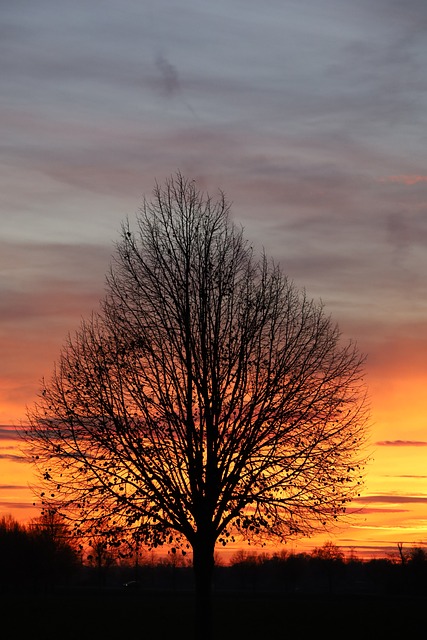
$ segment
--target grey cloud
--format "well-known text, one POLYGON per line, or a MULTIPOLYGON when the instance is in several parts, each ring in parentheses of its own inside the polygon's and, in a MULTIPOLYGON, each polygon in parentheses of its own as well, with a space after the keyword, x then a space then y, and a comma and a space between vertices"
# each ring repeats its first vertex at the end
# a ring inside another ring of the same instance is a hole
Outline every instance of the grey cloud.
POLYGON ((382 22, 395 28, 400 32, 418 33, 425 35, 425 28, 427 24, 427 6, 424 0, 362 0, 365 6, 367 11, 373 11, 382 22))
POLYGON ((414 185, 400 185, 398 189, 391 188, 391 194, 399 194, 405 198, 405 206, 410 210, 392 211, 386 215, 385 224, 387 239, 392 249, 394 262, 400 267, 406 264, 411 249, 417 247, 425 249, 427 245, 427 220, 423 206, 421 205, 421 210, 417 210, 420 206, 427 196, 427 190, 425 182, 414 185))
POLYGON ((391 244, 394 251, 396 261, 400 262, 410 245, 409 230, 407 221, 403 213, 391 212, 387 218, 387 229, 391 244))
POLYGON ((163 94, 167 97, 171 97, 180 91, 180 85, 178 72, 175 66, 161 54, 157 54, 155 61, 155 65, 160 75, 160 87, 163 94))
MULTIPOLYGON (((238 5, 220 5, 214 13, 207 8, 202 11, 194 2, 187 2, 178 12, 166 5, 139 12, 132 5, 126 22, 120 12, 111 12, 111 3, 100 18, 77 3, 76 9, 67 11, 64 17, 54 11, 46 22, 51 25, 41 32, 42 20, 34 24, 35 45, 29 41, 20 58, 15 50, 3 64, 10 64, 10 82, 18 76, 17 64, 26 72, 28 78, 46 78, 52 101, 78 108, 79 100, 91 111, 91 105, 105 113, 104 105, 117 106, 125 104, 132 97, 134 115, 138 112, 142 101, 147 102, 147 95, 137 94, 146 82, 161 89, 164 95, 171 97, 180 90, 181 82, 177 69, 185 69, 186 81, 206 108, 211 104, 212 114, 223 111, 230 118, 268 121, 273 126, 302 127, 301 117, 309 127, 311 119, 327 118, 334 129, 333 120, 347 112, 353 121, 367 121, 370 113, 381 120, 390 108, 401 108, 395 92, 385 90, 385 83, 395 75, 384 65, 372 79, 366 78, 360 69, 377 69, 373 53, 363 57, 350 48, 340 68, 328 72, 319 61, 336 58, 341 52, 337 47, 340 40, 320 31, 317 35, 322 44, 321 56, 309 55, 317 51, 318 39, 313 46, 310 21, 305 24, 306 34, 298 22, 298 10, 294 7, 283 12, 278 4, 260 23, 258 13, 246 12, 238 18, 238 5), (153 49, 158 51, 159 45, 168 47, 168 54, 161 54, 156 57, 157 78, 149 75, 153 49), (293 54, 301 33, 305 36, 304 46, 309 50, 304 57, 296 60, 293 54), (85 86, 84 93, 79 88, 79 82, 85 86), (242 46, 250 42, 245 52, 242 46), (254 59, 248 64, 248 55, 254 59), (294 33, 296 19, 298 31, 294 33), (200 50, 201 56, 193 55, 200 50)), ((29 82, 28 89, 40 98, 33 102, 33 108, 45 103, 38 92, 46 91, 46 85, 29 82)), ((401 94, 406 107, 401 113, 405 114, 412 101, 405 101, 406 90, 401 94)), ((338 11, 338 21, 346 22, 348 13, 338 11)), ((334 3, 328 3, 331 15, 336 13, 334 3)), ((196 104, 195 109, 200 113, 200 105, 196 104)), ((46 8, 50 3, 40 3, 46 8)))
MULTIPOLYGON (((11 254, 13 271, 9 282, 2 284, 0 299, 0 321, 8 339, 2 341, 2 375, 7 382, 3 391, 3 398, 17 406, 22 405, 22 415, 25 416, 25 407, 35 398, 41 377, 50 374, 52 364, 58 357, 61 345, 69 332, 73 333, 79 326, 82 317, 86 317, 99 308, 99 302, 104 293, 105 274, 109 264, 106 248, 85 246, 47 245, 29 247, 16 243, 11 254), (20 264, 20 271, 15 265, 20 264)), ((0 439, 13 437, 13 431, 1 429, 0 439)), ((3 255, 7 256, 12 246, 8 245, 3 255)))
MULTIPOLYGON (((189 1, 173 20, 163 7, 157 10, 153 4, 150 11, 151 21, 161 41, 167 39, 170 53, 158 55, 155 63, 157 74, 151 73, 153 40, 144 50, 134 44, 143 41, 146 33, 140 34, 133 24, 130 43, 120 18, 117 28, 121 46, 112 49, 107 60, 97 38, 92 39, 91 31, 83 30, 86 39, 83 47, 76 46, 72 59, 49 55, 40 62, 40 72, 53 77, 55 83, 66 73, 68 87, 71 73, 81 83, 89 72, 90 80, 97 78, 97 83, 88 83, 84 91, 78 90, 74 97, 66 87, 51 94, 50 107, 58 101, 58 113, 62 111, 62 99, 67 102, 67 111, 75 109, 79 120, 79 99, 86 108, 86 114, 95 120, 100 114, 105 118, 114 112, 118 121, 124 104, 135 123, 135 130, 127 140, 127 160, 120 152, 121 141, 116 138, 111 145, 112 152, 123 167, 129 166, 129 155, 134 154, 139 167, 144 165, 143 154, 135 154, 136 145, 146 145, 146 156, 157 158, 162 145, 167 155, 174 153, 172 140, 167 145, 167 136, 140 135, 138 123, 142 108, 147 105, 144 117, 147 124, 157 104, 146 94, 138 96, 137 91, 144 85, 161 90, 164 95, 171 97, 180 92, 182 81, 177 69, 185 68, 186 86, 190 92, 192 109, 212 123, 229 124, 242 128, 242 137, 255 129, 270 129, 279 140, 282 131, 314 134, 319 127, 328 127, 331 133, 345 129, 349 119, 361 123, 353 132, 354 138, 360 138, 360 132, 367 124, 370 110, 377 110, 379 119, 384 120, 385 106, 395 105, 399 112, 402 105, 381 90, 373 91, 377 78, 371 84, 365 78, 353 75, 357 67, 352 51, 341 69, 318 82, 312 56, 308 55, 289 66, 289 71, 296 82, 303 70, 304 82, 293 85, 287 75, 282 75, 283 63, 294 51, 275 24, 274 14, 259 26, 255 21, 255 14, 249 14, 239 21, 224 22, 223 27, 230 39, 218 50, 210 48, 215 40, 204 20, 205 14, 189 1), (251 30, 261 33, 256 49, 257 72, 252 71, 241 48, 251 30), (193 52, 198 49, 193 39, 206 36, 208 55, 204 52, 202 68, 193 52), (262 38, 273 39, 276 56, 272 57, 262 38), (129 93, 121 93, 123 78, 128 78, 129 93), (241 42, 236 54, 230 58, 231 44, 241 42), (163 37, 159 24, 160 18, 166 18, 163 37), (110 86, 105 92, 98 84, 105 82, 110 86), (132 148, 131 137, 137 142, 132 148), (149 51, 149 65, 145 56, 149 51)), ((69 172, 84 188, 93 188, 97 181, 104 190, 109 188, 108 181, 87 171, 88 167, 104 161, 110 151, 102 141, 95 140, 93 150, 84 142, 81 147, 81 158, 68 146, 67 152, 45 148, 43 154, 48 164, 56 166, 56 175, 60 180, 69 169, 66 161, 62 167, 58 159, 67 158, 81 166, 81 172, 69 172), (93 178, 93 186, 85 176, 85 171, 93 178)), ((211 18, 219 31, 225 5, 211 15, 208 10, 207 23, 211 18)), ((105 19, 108 45, 115 41, 109 29, 114 29, 114 20, 105 19)), ((32 101, 32 109, 36 110, 47 102, 32 101)), ((155 113, 167 122, 169 113, 155 113)), ((363 70, 367 67, 365 58, 358 63, 363 70)), ((220 129, 216 134, 228 136, 229 132, 220 129)), ((25 156, 32 151, 24 144, 25 156)), ((283 16, 278 5, 272 8, 283 16)), ((331 13, 336 3, 328 3, 331 13)), ((176 156, 182 155, 182 149, 176 149, 176 156)), ((344 21, 347 13, 343 12, 340 18, 344 21)), ((82 135, 87 139, 88 132, 82 131, 82 135)), ((295 7, 288 14, 293 17, 295 7)), ((25 60, 34 59, 26 54, 25 60)), ((336 54, 336 43, 332 47, 336 54)))
POLYGON ((110 246, 85 243, 78 244, 65 242, 59 243, 50 242, 44 243, 18 242, 0 242, 0 252, 2 256, 2 267, 8 279, 13 279, 15 272, 19 275, 20 282, 35 282, 39 277, 41 281, 55 281, 55 277, 63 283, 67 281, 72 282, 76 280, 81 287, 82 276, 86 276, 86 283, 90 283, 95 272, 99 270, 100 265, 107 267, 114 250, 112 238, 110 246))

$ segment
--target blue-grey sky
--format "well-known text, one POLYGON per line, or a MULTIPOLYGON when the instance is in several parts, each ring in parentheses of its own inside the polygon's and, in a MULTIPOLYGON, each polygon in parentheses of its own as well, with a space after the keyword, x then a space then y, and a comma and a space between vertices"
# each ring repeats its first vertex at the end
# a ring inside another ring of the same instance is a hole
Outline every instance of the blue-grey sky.
MULTIPOLYGON (((420 394, 427 381, 427 71, 427 2, 421 0, 220 0, 212 4, 201 0, 55 0, 0 1, 0 163, 1 260, 0 301, 0 422, 6 426, 25 418, 25 406, 33 401, 43 374, 48 377, 65 337, 97 303, 103 292, 105 275, 122 220, 134 216, 145 195, 149 198, 155 181, 162 181, 179 170, 213 195, 221 188, 232 203, 233 218, 245 227, 247 237, 281 263, 284 271, 313 298, 321 298, 345 335, 354 338, 368 355, 367 374, 373 405, 373 440, 381 451, 399 451, 401 462, 414 450, 422 467, 427 429, 420 394)), ((378 469, 376 491, 394 493, 378 469)), ((427 496, 427 484, 420 479, 410 490, 427 496)))

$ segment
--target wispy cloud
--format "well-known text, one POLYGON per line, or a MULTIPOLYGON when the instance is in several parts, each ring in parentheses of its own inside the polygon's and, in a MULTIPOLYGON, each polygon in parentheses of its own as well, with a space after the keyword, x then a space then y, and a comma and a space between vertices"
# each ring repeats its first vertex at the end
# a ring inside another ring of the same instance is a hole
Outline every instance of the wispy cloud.
POLYGON ((30 508, 35 506, 34 503, 30 502, 6 501, 0 501, 0 509, 11 511, 22 510, 27 510, 30 508))
POLYGON ((23 463, 28 463, 28 459, 23 456, 12 454, 4 454, 0 453, 0 460, 6 460, 10 462, 23 463))
POLYGON ((389 503, 394 504, 407 504, 414 503, 427 504, 427 496, 423 495, 415 496, 407 495, 385 494, 374 495, 362 496, 353 500, 353 502, 361 503, 365 504, 372 503, 380 503, 385 504, 389 503))
POLYGON ((427 479, 427 475, 404 474, 398 474, 388 475, 386 473, 384 477, 396 478, 407 479, 423 480, 427 479))
POLYGON ((395 440, 386 440, 374 442, 376 446, 395 447, 423 447, 427 446, 427 441, 422 441, 402 440, 399 439, 395 440))
POLYGON ((378 514, 382 515, 387 514, 407 514, 410 510, 401 508, 379 507, 363 507, 356 509, 352 509, 350 506, 347 510, 347 514, 354 514, 359 516, 362 515, 374 515, 378 514))
POLYGON ((24 485, 8 484, 0 484, 0 491, 7 491, 24 490, 28 491, 28 486, 24 485))
POLYGON ((157 54, 155 61, 155 65, 160 74, 160 86, 163 94, 167 97, 171 97, 180 91, 180 84, 178 72, 175 66, 162 54, 157 54))
POLYGON ((395 175, 393 176, 388 176, 383 178, 379 178, 378 182, 400 184, 408 186, 412 186, 421 183, 427 183, 427 175, 395 175))
POLYGON ((6 440, 10 441, 19 440, 20 436, 20 429, 14 426, 10 425, 0 425, 0 440, 6 440))

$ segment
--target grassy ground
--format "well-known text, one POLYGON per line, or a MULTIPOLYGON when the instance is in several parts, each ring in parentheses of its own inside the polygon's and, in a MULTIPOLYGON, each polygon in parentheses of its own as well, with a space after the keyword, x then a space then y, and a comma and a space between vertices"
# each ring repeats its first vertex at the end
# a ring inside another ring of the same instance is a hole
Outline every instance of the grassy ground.
MULTIPOLYGON (((426 598, 355 596, 292 596, 276 594, 232 595, 222 594, 214 598, 215 636, 217 640, 272 640, 299 639, 325 637, 331 639, 355 638, 376 639, 427 638, 426 598)), ((37 640, 111 640, 131 638, 137 640, 170 640, 174 638, 192 638, 193 612, 191 595, 168 593, 137 593, 81 591, 65 594, 12 596, 5 594, 1 599, 3 640, 19 640, 29 638, 37 640)))

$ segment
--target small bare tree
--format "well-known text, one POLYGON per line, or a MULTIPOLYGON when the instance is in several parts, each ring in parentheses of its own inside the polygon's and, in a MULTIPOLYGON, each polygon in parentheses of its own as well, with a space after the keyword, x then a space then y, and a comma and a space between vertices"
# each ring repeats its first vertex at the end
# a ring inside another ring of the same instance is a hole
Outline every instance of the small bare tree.
POLYGON ((80 528, 106 529, 116 536, 136 528, 140 539, 152 547, 165 543, 192 548, 198 618, 198 637, 209 638, 210 595, 216 542, 224 545, 237 534, 247 538, 286 540, 290 535, 308 535, 343 515, 346 503, 358 492, 361 477, 359 454, 366 432, 366 408, 362 369, 364 360, 353 342, 341 344, 339 329, 324 313, 323 306, 306 298, 265 255, 258 258, 229 217, 229 207, 222 193, 216 201, 198 190, 194 182, 178 175, 155 187, 153 200, 145 202, 137 218, 136 233, 126 221, 107 280, 107 293, 100 309, 65 344, 51 380, 43 386, 39 401, 29 413, 30 426, 26 435, 50 500, 76 517, 80 528))

